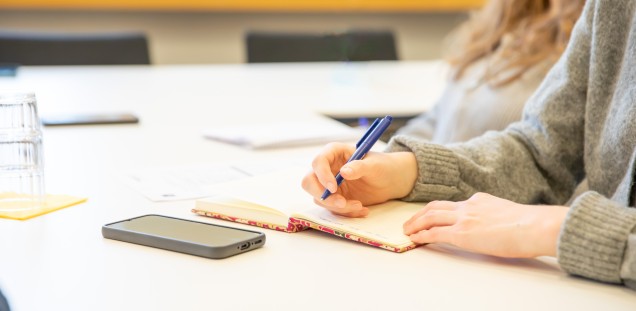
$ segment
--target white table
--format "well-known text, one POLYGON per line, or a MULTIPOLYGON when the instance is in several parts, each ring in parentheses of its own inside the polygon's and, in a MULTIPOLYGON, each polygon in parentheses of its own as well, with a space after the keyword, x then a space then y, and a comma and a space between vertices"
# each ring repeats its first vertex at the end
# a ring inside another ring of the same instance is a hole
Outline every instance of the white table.
POLYGON ((15 310, 272 310, 276 309, 341 310, 635 310, 636 294, 628 289, 567 276, 558 267, 553 258, 525 259, 506 259, 477 255, 442 246, 425 246, 399 255, 310 230, 294 234, 263 230, 268 238, 264 248, 222 260, 213 260, 104 239, 99 229, 106 223, 150 213, 155 213, 245 228, 256 228, 192 215, 193 201, 153 203, 120 182, 121 172, 135 168, 301 157, 311 158, 319 146, 283 150, 251 151, 202 139, 200 130, 213 124, 224 125, 268 119, 302 118, 307 112, 321 112, 350 117, 362 113, 410 113, 425 109, 434 101, 443 83, 439 80, 440 66, 429 63, 375 63, 363 64, 213 65, 206 66, 21 68, 16 78, 0 78, 0 88, 28 88, 36 91, 42 115, 73 112, 134 111, 142 119, 139 125, 63 127, 44 129, 47 192, 87 196, 88 202, 26 221, 0 220, 0 285, 15 310))

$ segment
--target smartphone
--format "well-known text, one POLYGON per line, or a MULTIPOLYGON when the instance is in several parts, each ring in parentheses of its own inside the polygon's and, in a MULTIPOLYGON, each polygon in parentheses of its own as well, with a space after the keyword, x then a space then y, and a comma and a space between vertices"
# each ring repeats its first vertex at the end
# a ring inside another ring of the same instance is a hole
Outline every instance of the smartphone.
POLYGON ((188 220, 165 216, 150 214, 107 224, 102 227, 102 236, 106 238, 158 248, 204 257, 216 259, 224 258, 259 248, 265 244, 266 239, 265 234, 259 232, 188 220))
POLYGON ((42 124, 46 126, 80 125, 89 125, 112 124, 131 124, 138 123, 139 121, 138 117, 130 113, 103 113, 99 114, 73 114, 56 116, 42 117, 42 124))

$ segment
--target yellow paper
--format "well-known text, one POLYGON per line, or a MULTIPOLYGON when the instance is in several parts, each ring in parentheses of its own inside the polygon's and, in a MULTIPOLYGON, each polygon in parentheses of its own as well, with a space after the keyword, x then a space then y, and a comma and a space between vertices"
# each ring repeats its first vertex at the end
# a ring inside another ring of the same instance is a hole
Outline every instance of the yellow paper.
POLYGON ((84 202, 88 199, 86 198, 77 197, 65 195, 46 195, 44 203, 42 207, 32 209, 28 209, 11 211, 0 211, 0 218, 5 218, 19 220, 24 220, 32 218, 70 206, 84 202))

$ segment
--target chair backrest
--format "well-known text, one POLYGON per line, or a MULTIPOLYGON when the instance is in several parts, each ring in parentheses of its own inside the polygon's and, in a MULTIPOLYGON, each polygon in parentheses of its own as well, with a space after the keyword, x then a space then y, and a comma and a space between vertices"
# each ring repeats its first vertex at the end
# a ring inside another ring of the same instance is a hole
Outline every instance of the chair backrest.
POLYGON ((267 32, 248 32, 246 36, 247 58, 248 63, 271 62, 307 62, 330 61, 360 61, 383 60, 397 60, 398 58, 394 35, 391 31, 369 31, 355 30, 342 33, 314 34, 267 32))
POLYGON ((114 65, 137 64, 150 64, 150 59, 147 38, 143 33, 116 33, 82 34, 19 32, 0 31, 0 63, 16 63, 22 65, 114 65))

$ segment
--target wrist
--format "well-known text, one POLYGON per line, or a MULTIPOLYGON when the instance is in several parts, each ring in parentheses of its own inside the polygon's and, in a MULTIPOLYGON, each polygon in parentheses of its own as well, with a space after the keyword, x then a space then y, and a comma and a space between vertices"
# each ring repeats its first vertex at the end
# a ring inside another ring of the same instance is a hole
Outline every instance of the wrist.
POLYGON ((417 180, 418 174, 418 169, 416 157, 412 152, 395 152, 389 154, 395 157, 393 163, 397 164, 393 168, 396 177, 394 190, 396 190, 393 197, 396 198, 402 198, 407 196, 412 190, 417 180))
POLYGON ((557 253, 559 235, 569 209, 565 206, 539 206, 545 210, 539 215, 537 230, 534 235, 538 247, 537 252, 537 256, 549 256, 556 257, 557 253))

